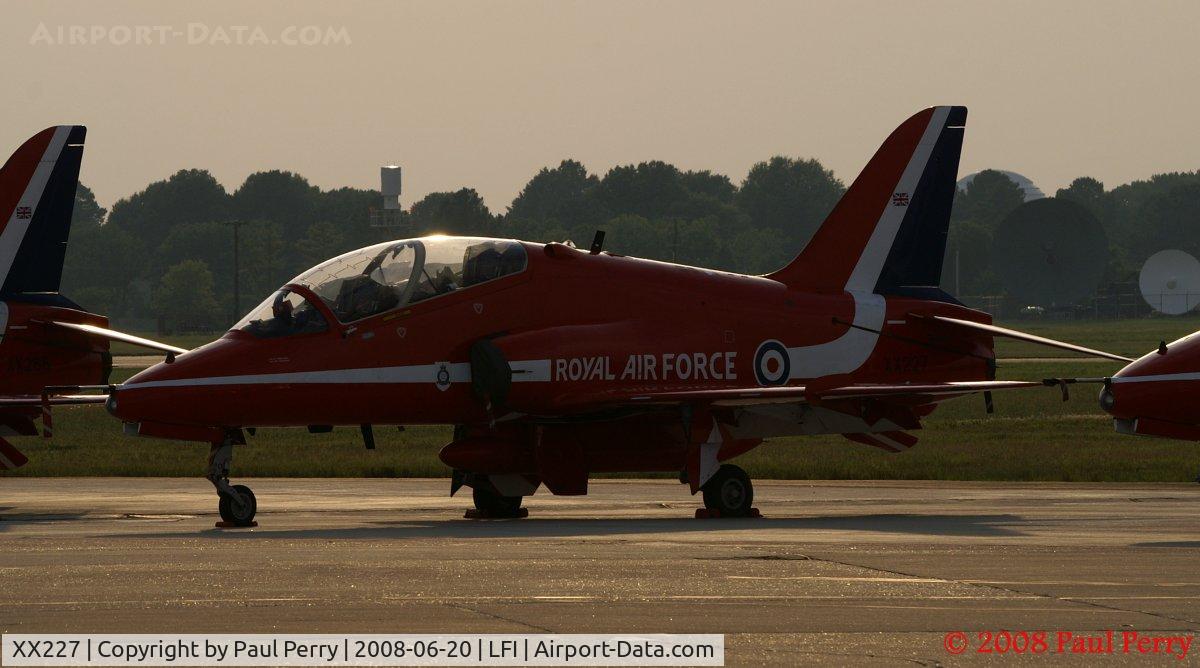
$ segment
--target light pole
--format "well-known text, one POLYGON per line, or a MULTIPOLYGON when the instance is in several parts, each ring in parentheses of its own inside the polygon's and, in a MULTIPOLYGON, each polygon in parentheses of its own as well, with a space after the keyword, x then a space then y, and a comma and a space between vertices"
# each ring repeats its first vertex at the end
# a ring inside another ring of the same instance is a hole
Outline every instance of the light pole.
POLYGON ((238 220, 232 220, 224 223, 233 227, 233 259, 234 263, 233 278, 233 296, 234 314, 233 321, 236 322, 242 315, 240 307, 240 285, 239 280, 240 276, 239 235, 240 227, 246 224, 246 221, 238 220))

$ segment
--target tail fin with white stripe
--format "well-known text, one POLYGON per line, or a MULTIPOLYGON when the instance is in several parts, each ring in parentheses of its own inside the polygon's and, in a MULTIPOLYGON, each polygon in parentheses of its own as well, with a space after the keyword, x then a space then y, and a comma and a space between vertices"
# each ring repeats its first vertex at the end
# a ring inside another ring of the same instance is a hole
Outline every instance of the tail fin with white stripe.
POLYGON ((82 126, 57 126, 43 130, 29 139, 11 155, 0 171, 0 297, 16 297, 23 294, 58 293, 75 198, 86 128, 82 126))
POLYGON ((885 141, 793 263, 769 276, 790 286, 821 291, 845 291, 951 299, 938 289, 967 110, 959 105, 927 108, 906 120, 885 141))

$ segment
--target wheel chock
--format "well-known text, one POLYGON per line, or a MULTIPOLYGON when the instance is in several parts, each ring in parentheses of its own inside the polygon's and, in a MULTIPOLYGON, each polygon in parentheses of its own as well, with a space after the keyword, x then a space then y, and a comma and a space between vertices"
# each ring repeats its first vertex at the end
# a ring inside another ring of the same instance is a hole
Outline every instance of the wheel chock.
MULTIPOLYGON (((718 509, 696 508, 695 515, 695 519, 719 519, 723 517, 718 509)), ((743 518, 761 518, 762 515, 758 508, 751 508, 748 514, 743 518)), ((726 518, 729 519, 739 519, 737 518, 726 518)))
POLYGON ((495 515, 476 509, 469 509, 464 514, 464 519, 520 519, 527 518, 529 514, 528 509, 522 507, 512 514, 507 514, 495 515))
POLYGON ((215 524, 215 528, 227 529, 234 528, 253 528, 258 526, 258 521, 253 521, 248 525, 243 526, 232 522, 222 521, 217 521, 215 524))

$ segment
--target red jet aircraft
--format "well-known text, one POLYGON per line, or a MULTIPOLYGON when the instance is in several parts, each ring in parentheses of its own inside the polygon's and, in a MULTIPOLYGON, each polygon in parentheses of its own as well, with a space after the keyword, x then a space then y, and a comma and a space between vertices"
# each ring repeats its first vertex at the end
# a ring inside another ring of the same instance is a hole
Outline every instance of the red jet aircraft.
POLYGON ((1104 387, 1100 394, 1100 406, 1113 416, 1115 429, 1121 433, 1200 441, 1200 337, 1200 331, 1169 344, 1160 343, 1158 349, 1139 358, 1111 377, 1103 379, 1104 387))
POLYGON ((0 470, 22 467, 28 459, 1 436, 36 435, 34 421, 41 412, 39 405, 93 402, 95 397, 61 395, 42 399, 47 387, 107 384, 112 365, 108 339, 117 339, 162 350, 185 351, 111 331, 105 317, 89 313, 58 293, 77 186, 86 129, 82 126, 58 126, 45 129, 27 140, 0 168, 0 288, 0 408, 0 470))
POLYGON ((996 381, 992 335, 1000 334, 1101 354, 991 326, 989 315, 966 307, 938 288, 967 110, 947 106, 925 109, 905 121, 887 139, 796 260, 774 274, 751 276, 602 253, 599 234, 589 253, 567 244, 436 236, 383 243, 339 256, 294 278, 216 341, 145 370, 111 392, 106 407, 135 435, 211 442, 208 477, 218 491, 220 515, 231 524, 251 525, 257 507, 252 491, 228 480, 233 445, 244 443, 243 429, 267 426, 360 426, 371 448, 371 425, 455 424, 454 440, 439 455, 453 470, 451 493, 470 485, 478 511, 489 516, 516 516, 524 498, 543 484, 554 494, 584 495, 593 472, 676 471, 714 514, 740 517, 752 513, 753 485, 742 469, 726 462, 771 437, 831 433, 897 453, 917 443, 911 432, 941 401, 965 394, 1034 386, 1042 383, 996 381))

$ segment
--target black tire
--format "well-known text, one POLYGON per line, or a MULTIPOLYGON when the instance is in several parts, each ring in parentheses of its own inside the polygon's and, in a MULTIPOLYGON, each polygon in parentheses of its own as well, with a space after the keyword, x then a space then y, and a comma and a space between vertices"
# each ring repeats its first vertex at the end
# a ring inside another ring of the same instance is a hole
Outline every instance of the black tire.
POLYGON ((219 512, 223 521, 231 523, 237 526, 252 526, 257 507, 255 496, 248 486, 234 484, 233 488, 244 498, 244 503, 235 503, 231 497, 224 495, 220 495, 219 506, 219 512))
POLYGON ((706 508, 717 511, 724 517, 743 517, 751 515, 753 500, 753 488, 751 480, 744 470, 735 465, 726 464, 721 466, 716 474, 702 487, 703 499, 706 508))
POLYGON ((487 516, 494 517, 513 517, 517 515, 524 498, 520 496, 504 496, 487 488, 474 487, 472 496, 476 509, 487 516))

